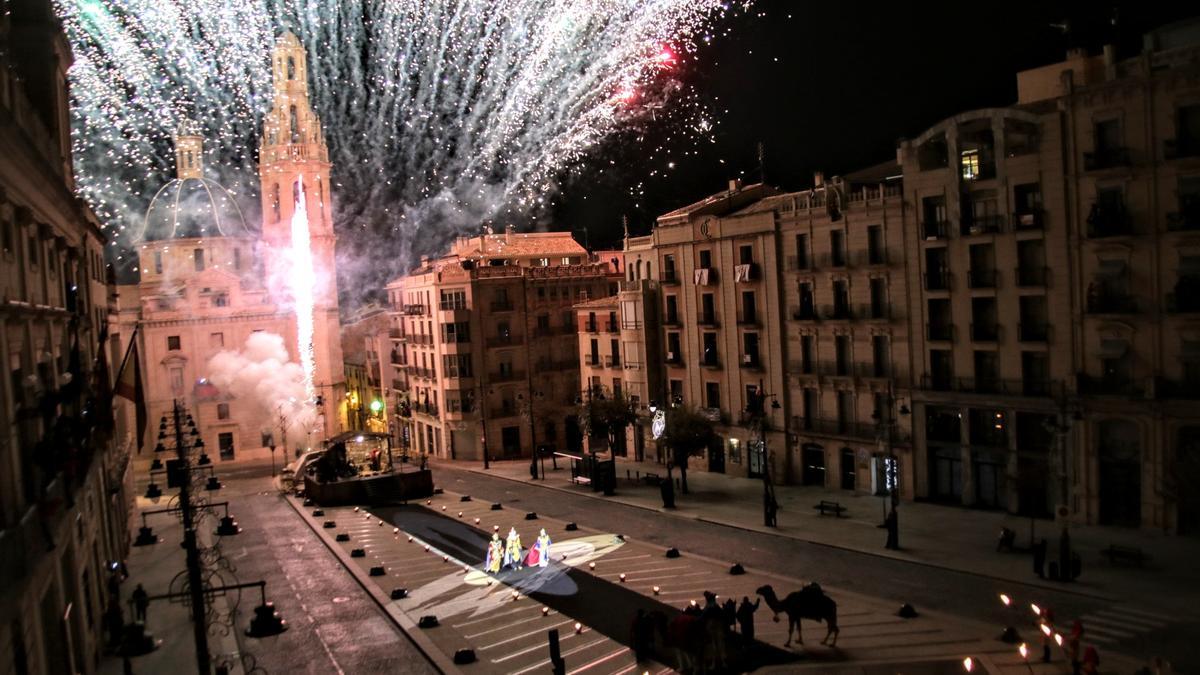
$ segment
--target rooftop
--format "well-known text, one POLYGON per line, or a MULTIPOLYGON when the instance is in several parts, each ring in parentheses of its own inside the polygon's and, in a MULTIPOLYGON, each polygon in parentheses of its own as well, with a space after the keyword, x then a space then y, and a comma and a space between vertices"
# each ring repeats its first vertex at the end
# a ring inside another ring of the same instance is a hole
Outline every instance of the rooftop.
POLYGON ((487 234, 476 237, 458 239, 452 246, 448 257, 458 257, 464 259, 568 257, 586 256, 587 252, 573 237, 569 232, 518 233, 509 228, 504 234, 487 234))
POLYGON ((620 302, 618 296, 608 296, 574 304, 573 308, 578 310, 585 309, 615 308, 619 307, 620 302))
POLYGON ((744 186, 740 181, 732 180, 728 189, 711 195, 703 199, 660 216, 657 220, 657 226, 681 224, 689 221, 692 217, 700 215, 714 215, 719 216, 731 213, 751 203, 780 192, 777 188, 759 183, 744 186))

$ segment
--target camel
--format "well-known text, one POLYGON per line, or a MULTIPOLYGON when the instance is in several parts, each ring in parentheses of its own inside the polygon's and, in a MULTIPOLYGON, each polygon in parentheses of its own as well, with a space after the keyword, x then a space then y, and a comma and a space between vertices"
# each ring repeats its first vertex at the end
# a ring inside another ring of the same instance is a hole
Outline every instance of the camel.
POLYGON ((779 614, 786 612, 789 621, 788 638, 784 646, 790 646, 792 630, 796 630, 797 640, 802 646, 801 618, 825 622, 829 628, 827 634, 821 643, 835 648, 839 630, 837 623, 837 606, 835 601, 824 593, 816 583, 804 586, 800 591, 792 592, 780 602, 770 584, 757 589, 756 593, 762 597, 775 615, 774 620, 779 622, 779 614))

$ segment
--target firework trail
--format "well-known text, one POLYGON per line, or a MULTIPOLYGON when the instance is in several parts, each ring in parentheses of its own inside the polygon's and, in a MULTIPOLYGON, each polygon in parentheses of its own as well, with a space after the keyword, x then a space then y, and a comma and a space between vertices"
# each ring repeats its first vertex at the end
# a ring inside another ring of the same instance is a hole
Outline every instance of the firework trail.
POLYGON ((124 251, 151 194, 170 176, 170 130, 183 117, 198 119, 208 139, 206 165, 255 214, 257 141, 262 117, 270 102, 269 52, 277 31, 292 29, 308 48, 312 98, 325 127, 334 168, 335 218, 343 243, 339 264, 343 288, 377 287, 417 254, 436 251, 449 239, 490 219, 527 225, 544 212, 555 190, 555 178, 575 169, 598 143, 674 98, 683 87, 672 70, 728 9, 725 0, 193 0, 185 4, 155 0, 58 0, 76 60, 70 73, 73 97, 73 141, 81 193, 111 227, 115 257, 130 265, 124 251))
POLYGON ((297 321, 297 337, 306 401, 315 401, 316 391, 314 383, 315 365, 313 337, 314 333, 314 299, 315 275, 306 205, 305 190, 302 176, 298 175, 294 188, 298 193, 295 197, 296 208, 291 219, 292 262, 289 277, 289 290, 294 303, 297 321))

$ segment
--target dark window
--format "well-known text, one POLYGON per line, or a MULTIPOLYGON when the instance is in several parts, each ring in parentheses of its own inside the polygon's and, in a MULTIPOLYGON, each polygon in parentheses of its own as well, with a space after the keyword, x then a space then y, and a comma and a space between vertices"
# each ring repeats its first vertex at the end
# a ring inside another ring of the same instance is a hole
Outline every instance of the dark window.
POLYGON ((181 341, 180 336, 168 336, 167 341, 167 347, 169 351, 177 351, 181 349, 181 341))
POLYGON ((808 234, 797 234, 795 238, 796 244, 796 260, 795 269, 802 270, 809 268, 809 255, 808 234))
POLYGON ((670 295, 666 297, 666 322, 670 324, 678 323, 677 296, 670 295))
POLYGON ((874 265, 885 264, 887 261, 882 225, 872 225, 867 227, 868 241, 868 263, 874 265))
POLYGON ((720 364, 719 354, 717 347, 717 337, 716 333, 707 332, 703 334, 703 365, 716 366, 720 364))
POLYGON ((845 376, 850 374, 851 364, 851 354, 850 337, 846 335, 837 335, 835 338, 835 360, 836 374, 840 376, 845 376))
POLYGON ((801 335, 801 367, 802 373, 807 374, 813 373, 815 360, 814 355, 814 337, 811 335, 801 335))
POLYGON ((711 259, 711 251, 706 249, 699 251, 699 262, 700 260, 699 268, 712 268, 711 259))
POLYGON ((834 230, 830 232, 831 259, 830 260, 832 266, 839 267, 845 266, 846 262, 845 237, 845 233, 840 230, 834 230))
POLYGON ((670 404, 683 401, 683 395, 684 389, 682 380, 672 379, 669 384, 669 388, 671 399, 670 404))
POLYGON ((753 264, 753 250, 751 245, 742 245, 739 249, 739 264, 753 264))
POLYGON ((705 401, 707 407, 719 409, 721 405, 720 402, 720 384, 716 382, 709 382, 705 384, 705 401))
POLYGON ((225 403, 218 403, 217 406, 217 418, 220 420, 225 420, 229 419, 230 415, 230 411, 229 404, 225 403))
POLYGON ((195 271, 203 271, 205 268, 204 249, 194 249, 193 252, 194 265, 195 271))

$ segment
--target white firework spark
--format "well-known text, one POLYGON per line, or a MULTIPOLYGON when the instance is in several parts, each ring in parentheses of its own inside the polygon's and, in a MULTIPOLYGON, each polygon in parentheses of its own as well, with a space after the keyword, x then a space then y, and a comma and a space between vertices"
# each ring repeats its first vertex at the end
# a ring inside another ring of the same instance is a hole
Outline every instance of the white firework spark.
POLYGON ((256 199, 256 145, 262 117, 270 102, 269 52, 276 32, 291 28, 308 48, 312 97, 328 138, 334 170, 335 218, 347 247, 351 263, 357 251, 367 264, 338 266, 356 275, 354 286, 375 284, 416 255, 437 249, 453 236, 491 219, 526 225, 547 207, 559 175, 577 166, 596 145, 641 116, 661 108, 682 87, 671 72, 729 6, 727 0, 192 0, 184 4, 155 0, 57 0, 76 58, 72 71, 74 151, 81 192, 113 230, 115 251, 122 251, 152 192, 170 176, 170 130, 185 116, 199 120, 209 139, 207 165, 249 207, 256 199))
POLYGON ((291 241, 291 267, 289 273, 289 290, 294 303, 297 323, 297 346, 303 373, 306 401, 316 401, 315 383, 314 322, 315 275, 306 205, 305 189, 302 176, 298 175, 295 189, 298 193, 295 200, 296 206, 290 223, 291 241))

